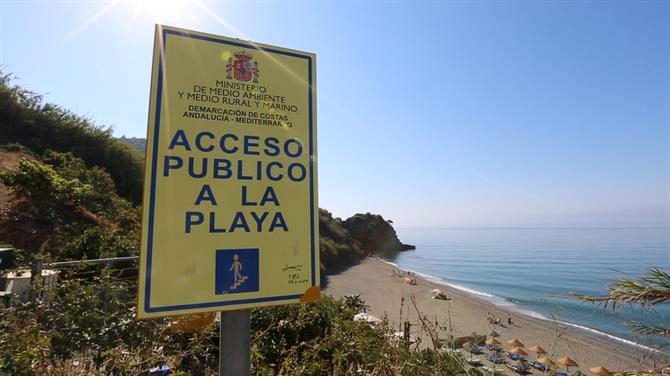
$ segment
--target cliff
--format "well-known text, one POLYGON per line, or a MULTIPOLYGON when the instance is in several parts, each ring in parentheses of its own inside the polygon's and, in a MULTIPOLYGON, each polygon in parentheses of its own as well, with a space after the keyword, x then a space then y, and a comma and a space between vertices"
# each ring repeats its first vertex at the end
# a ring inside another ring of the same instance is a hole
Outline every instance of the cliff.
POLYGON ((401 251, 415 249, 413 245, 403 244, 398 238, 396 232, 389 221, 385 220, 381 215, 367 213, 365 214, 357 214, 349 218, 342 223, 342 227, 348 231, 351 236, 359 241, 364 249, 368 250, 373 253, 380 254, 385 256, 392 255, 401 251))
POLYGON ((322 271, 333 271, 351 265, 368 256, 376 254, 382 256, 391 257, 403 250, 415 249, 414 247, 400 242, 395 231, 389 222, 385 220, 379 215, 369 214, 357 214, 344 221, 339 218, 333 218, 331 213, 323 209, 319 209, 320 250, 322 271))

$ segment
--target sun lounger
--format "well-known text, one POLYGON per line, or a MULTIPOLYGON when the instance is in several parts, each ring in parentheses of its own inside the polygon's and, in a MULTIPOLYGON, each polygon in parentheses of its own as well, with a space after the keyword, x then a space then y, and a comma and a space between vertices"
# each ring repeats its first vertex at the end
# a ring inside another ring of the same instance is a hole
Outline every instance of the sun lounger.
POLYGON ((475 356, 471 356, 467 358, 466 357, 465 362, 473 366, 481 365, 482 363, 481 359, 478 357, 475 356))
POLYGON ((516 354, 510 353, 508 352, 507 354, 510 359, 516 361, 525 359, 523 358, 525 357, 516 354))
POLYGON ((467 351, 474 354, 482 354, 483 352, 482 348, 470 342, 463 344, 463 348, 467 351))
POLYGON ((504 373, 502 368, 496 368, 489 366, 483 366, 482 369, 487 372, 493 375, 499 375, 504 373))
POLYGON ((497 364, 501 364, 505 361, 504 360, 503 358, 493 354, 489 354, 491 355, 488 355, 487 359, 493 363, 497 364))
POLYGON ((547 366, 543 363, 539 362, 529 362, 529 363, 532 367, 537 369, 541 371, 545 371, 547 370, 547 366))
POLYGON ((565 372, 556 372, 552 375, 555 376, 567 376, 569 375, 565 372))
POLYGON ((521 374, 525 374, 529 373, 528 367, 524 365, 523 364, 505 364, 507 367, 511 369, 517 373, 521 374))
POLYGON ((447 348, 443 351, 446 352, 448 354, 456 356, 460 356, 461 354, 460 350, 458 349, 451 348, 447 348))
POLYGON ((488 345, 488 347, 487 347, 489 351, 501 352, 503 350, 501 346, 497 345, 488 345))

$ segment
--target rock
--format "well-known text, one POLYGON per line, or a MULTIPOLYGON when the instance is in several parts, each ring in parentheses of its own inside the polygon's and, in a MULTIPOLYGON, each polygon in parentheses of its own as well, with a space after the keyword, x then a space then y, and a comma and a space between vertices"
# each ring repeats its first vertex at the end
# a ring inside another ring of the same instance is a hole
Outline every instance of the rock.
POLYGON ((334 218, 331 213, 323 209, 319 209, 320 253, 322 271, 335 271, 355 264, 365 257, 377 254, 384 257, 394 257, 398 252, 415 248, 414 246, 401 243, 398 239, 395 231, 389 221, 384 220, 380 215, 366 214, 357 214, 343 222, 340 218, 334 218))
POLYGON ((342 227, 347 230, 352 237, 361 243, 362 248, 372 253, 380 254, 384 256, 389 256, 401 251, 415 249, 415 246, 404 244, 400 242, 395 231, 389 222, 379 215, 367 213, 365 214, 357 214, 349 218, 342 223, 342 227))

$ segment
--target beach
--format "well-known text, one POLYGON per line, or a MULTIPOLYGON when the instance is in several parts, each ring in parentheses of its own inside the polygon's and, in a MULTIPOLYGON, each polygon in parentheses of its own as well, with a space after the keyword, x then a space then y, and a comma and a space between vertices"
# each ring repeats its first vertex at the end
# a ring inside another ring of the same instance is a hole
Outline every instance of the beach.
MULTIPOLYGON (((504 342, 515 337, 524 344, 526 349, 538 345, 550 352, 548 356, 554 360, 567 356, 577 361, 580 367, 570 367, 570 371, 580 369, 587 374, 589 368, 601 365, 612 371, 625 371, 648 369, 653 366, 649 351, 609 340, 554 321, 546 320, 525 315, 518 311, 495 305, 464 292, 416 275, 417 285, 409 285, 405 279, 394 274, 399 268, 373 256, 337 274, 329 275, 323 293, 339 298, 346 295, 359 294, 370 308, 368 313, 380 317, 386 314, 391 324, 396 328, 400 328, 401 322, 408 320, 412 325, 411 333, 421 336, 423 345, 430 345, 430 340, 427 335, 419 333, 421 325, 416 311, 410 302, 413 295, 420 312, 433 321, 437 320, 440 326, 449 328, 449 317, 454 337, 468 336, 475 332, 487 335, 493 330, 500 334, 499 340, 503 342, 505 351, 512 348, 504 342), (452 300, 448 301, 433 299, 432 289, 440 289, 452 300), (493 325, 486 320, 488 313, 502 319, 502 325, 493 325), (507 316, 511 315, 512 325, 507 324, 507 316), (401 315, 401 302, 404 297, 404 302, 401 315)), ((529 351, 529 360, 535 360, 535 355, 529 351)), ((446 336, 448 329, 442 332, 442 337, 446 336)))

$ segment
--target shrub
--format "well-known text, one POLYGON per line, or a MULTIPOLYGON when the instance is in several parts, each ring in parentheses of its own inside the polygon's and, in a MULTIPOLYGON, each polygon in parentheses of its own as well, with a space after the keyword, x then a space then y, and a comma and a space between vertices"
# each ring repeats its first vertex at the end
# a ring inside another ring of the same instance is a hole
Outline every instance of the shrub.
POLYGON ((112 138, 112 128, 97 126, 89 119, 77 115, 56 105, 43 102, 42 97, 18 86, 12 85, 12 76, 0 72, 0 143, 21 144, 37 154, 42 154, 48 150, 63 152, 70 152, 83 160, 88 167, 97 166, 106 170, 110 175, 120 195, 136 203, 140 202, 142 192, 143 172, 143 156, 132 147, 112 138))
POLYGON ((21 159, 17 167, 0 173, 0 181, 14 192, 19 201, 13 202, 0 224, 0 236, 24 252, 23 258, 29 261, 39 252, 57 261, 90 258, 134 255, 138 253, 140 238, 140 210, 117 195, 111 177, 103 169, 87 167, 83 161, 69 153, 47 152, 43 159, 46 163, 21 159))

